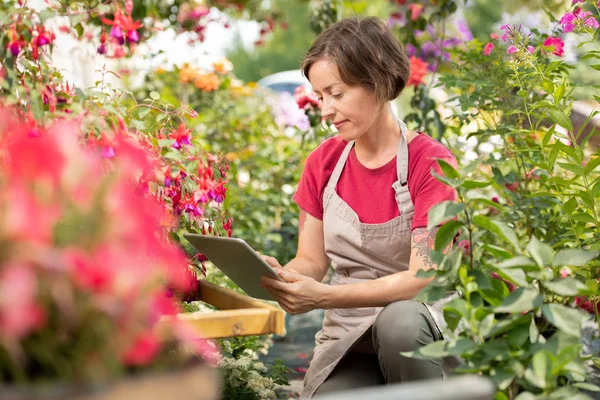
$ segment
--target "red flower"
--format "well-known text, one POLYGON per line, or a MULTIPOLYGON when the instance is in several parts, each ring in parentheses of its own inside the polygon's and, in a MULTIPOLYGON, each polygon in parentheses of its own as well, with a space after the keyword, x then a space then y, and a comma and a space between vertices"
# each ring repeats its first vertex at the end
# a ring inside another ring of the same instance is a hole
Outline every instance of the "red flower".
POLYGON ((298 86, 295 90, 294 96, 299 108, 305 109, 307 105, 310 107, 320 108, 320 103, 315 93, 311 91, 309 92, 306 87, 302 86, 298 86))
POLYGON ((160 342, 153 332, 146 332, 138 335, 134 340, 130 347, 122 353, 122 361, 127 365, 136 365, 141 366, 150 364, 157 354, 159 353, 161 346, 160 342))
POLYGON ((414 86, 416 87, 421 84, 424 84, 423 78, 427 75, 427 68, 428 64, 421 59, 414 56, 413 55, 410 59, 411 66, 409 80, 408 78, 407 86, 414 86))
POLYGON ((232 235, 232 225, 233 221, 231 217, 224 221, 223 226, 223 227, 226 231, 227 232, 229 237, 233 236, 232 235))

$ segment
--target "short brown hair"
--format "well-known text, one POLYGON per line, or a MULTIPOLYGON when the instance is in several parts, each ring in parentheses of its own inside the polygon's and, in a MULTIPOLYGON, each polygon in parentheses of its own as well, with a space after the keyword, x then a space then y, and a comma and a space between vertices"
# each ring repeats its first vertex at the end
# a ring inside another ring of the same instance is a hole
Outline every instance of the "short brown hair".
POLYGON ((404 50, 384 21, 376 17, 367 17, 361 18, 353 17, 344 19, 332 25, 319 35, 307 53, 301 67, 303 75, 308 78, 308 74, 312 65, 319 60, 325 58, 334 62, 339 70, 342 81, 349 85, 360 85, 367 89, 372 91, 379 100, 384 101, 392 100, 399 96, 406 85, 410 72, 410 62, 404 50))

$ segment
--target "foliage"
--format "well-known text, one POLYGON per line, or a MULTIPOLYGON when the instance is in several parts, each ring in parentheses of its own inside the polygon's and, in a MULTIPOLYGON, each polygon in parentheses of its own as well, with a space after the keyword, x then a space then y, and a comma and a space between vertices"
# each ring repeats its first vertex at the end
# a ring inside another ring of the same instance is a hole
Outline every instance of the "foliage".
MULTIPOLYGON (((227 166, 222 159, 207 152, 199 144, 203 139, 193 135, 190 121, 199 113, 188 106, 175 106, 154 90, 137 99, 132 92, 113 89, 104 78, 113 73, 105 69, 95 87, 85 92, 70 85, 48 61, 56 37, 44 23, 55 16, 68 16, 60 31, 72 32, 84 40, 99 40, 98 52, 120 57, 132 54, 138 41, 147 38, 151 30, 139 33, 132 2, 61 2, 37 12, 20 0, 0 3, 0 106, 3 112, 0 144, 2 196, 0 202, 4 216, 0 237, 0 281, 4 289, 0 306, 0 375, 4 382, 19 383, 56 379, 72 382, 104 381, 145 366, 164 367, 177 362, 165 341, 170 330, 186 346, 211 359, 214 351, 184 325, 175 322, 157 326, 160 316, 177 313, 177 295, 191 286, 188 264, 202 265, 200 260, 188 260, 175 243, 167 241, 166 233, 179 227, 188 231, 230 235, 232 221, 224 213, 227 166), (93 29, 94 25, 111 30, 111 34, 93 29)), ((186 71, 188 82, 206 93, 227 80, 230 69, 226 62, 214 64, 212 72, 186 71)), ((176 234, 169 238, 181 240, 176 234)))
MULTIPOLYGON (((582 323, 593 317, 598 324, 599 301, 598 282, 600 224, 598 199, 600 195, 600 150, 586 148, 589 137, 582 136, 583 126, 575 130, 569 117, 572 107, 570 75, 571 66, 560 59, 563 53, 561 34, 584 34, 593 42, 598 35, 598 23, 591 14, 584 14, 578 4, 562 17, 554 32, 542 34, 532 27, 530 35, 523 27, 503 26, 503 40, 492 40, 489 47, 476 40, 468 44, 467 49, 458 51, 454 72, 440 78, 445 88, 457 95, 447 102, 452 114, 452 128, 459 136, 466 133, 480 144, 490 141, 497 144, 492 152, 479 151, 478 159, 457 171, 440 160, 443 175, 435 175, 439 180, 458 189, 460 203, 442 203, 430 210, 429 227, 446 222, 437 233, 435 259, 439 266, 437 271, 419 274, 436 276, 434 282, 418 296, 425 301, 435 301, 451 290, 457 290, 463 295, 444 306, 447 341, 426 346, 412 355, 419 357, 451 355, 460 356, 463 362, 456 372, 482 374, 490 377, 498 387, 497 399, 562 398, 569 396, 587 397, 580 391, 600 389, 590 383, 583 365, 598 363, 582 356, 580 339, 582 323), (458 235, 458 245, 445 253, 441 252, 458 235)), ((588 51, 586 58, 600 59, 597 49, 588 51)), ((586 123, 598 113, 593 112, 586 123)))
POLYGON ((241 79, 247 82, 254 82, 268 75, 287 70, 298 69, 302 59, 314 39, 314 35, 306 29, 310 22, 308 14, 308 4, 295 0, 280 0, 275 3, 289 16, 294 16, 285 22, 285 29, 279 29, 274 32, 265 43, 248 50, 244 46, 241 37, 238 33, 233 49, 227 52, 227 57, 236 67, 236 75, 241 79))

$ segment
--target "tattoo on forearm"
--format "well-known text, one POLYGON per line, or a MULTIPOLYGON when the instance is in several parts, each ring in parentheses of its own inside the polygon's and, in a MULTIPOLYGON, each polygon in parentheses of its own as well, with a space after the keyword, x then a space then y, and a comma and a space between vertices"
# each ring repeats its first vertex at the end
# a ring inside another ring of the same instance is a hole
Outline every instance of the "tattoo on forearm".
POLYGON ((304 210, 300 210, 299 219, 299 232, 303 230, 304 228, 305 223, 307 219, 307 214, 304 210))
POLYGON ((429 230, 425 228, 417 228, 412 231, 413 246, 416 250, 416 254, 423 257, 424 266, 431 267, 435 265, 431 259, 431 251, 435 246, 435 241, 436 233, 439 228, 436 228, 429 230))

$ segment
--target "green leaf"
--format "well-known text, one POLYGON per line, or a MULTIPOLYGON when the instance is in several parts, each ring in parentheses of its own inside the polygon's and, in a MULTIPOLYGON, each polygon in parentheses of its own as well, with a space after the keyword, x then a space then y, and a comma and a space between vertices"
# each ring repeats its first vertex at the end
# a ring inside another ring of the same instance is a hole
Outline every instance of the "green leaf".
POLYGON ((496 265, 497 268, 505 268, 526 267, 537 267, 537 264, 532 260, 527 257, 523 256, 517 256, 510 259, 504 261, 496 265))
POLYGON ((549 360, 547 354, 547 350, 541 350, 536 352, 532 358, 532 367, 534 372, 543 382, 543 387, 547 387, 547 378, 549 366, 549 360))
POLYGON ((600 166, 600 157, 595 157, 591 159, 590 159, 586 165, 584 169, 585 174, 588 175, 590 172, 595 171, 598 166, 600 166))
POLYGON ((428 214, 428 231, 439 225, 455 217, 464 210, 464 204, 451 201, 445 201, 438 204, 431 208, 428 214))
POLYGON ((441 170, 446 177, 453 179, 460 179, 460 175, 458 171, 450 164, 446 161, 442 159, 438 159, 437 162, 440 167, 441 170))
POLYGON ((149 94, 150 98, 152 98, 154 100, 158 100, 160 99, 160 95, 159 93, 155 91, 151 91, 149 94))
POLYGON ((566 214, 571 215, 577 206, 577 201, 575 198, 571 198, 564 204, 563 208, 566 214))
POLYGON ((594 64, 596 65, 591 65, 592 68, 596 70, 600 71, 600 64, 594 64))
POLYGON ((581 293, 579 291, 584 291, 588 288, 584 283, 574 278, 567 277, 565 278, 558 279, 548 282, 543 282, 544 286, 546 287, 555 293, 564 296, 575 296, 581 293))
POLYGON ((499 236, 509 242, 514 248, 518 250, 520 249, 517 237, 513 230, 501 222, 492 220, 482 215, 476 215, 473 219, 473 223, 499 236))
POLYGON ((568 249, 559 252, 555 257, 553 264, 554 267, 561 266, 583 266, 598 257, 599 253, 596 251, 590 251, 575 249, 568 249))
POLYGON ((539 335, 539 331, 536 324, 535 320, 532 316, 529 328, 529 339, 531 343, 537 343, 539 335))
POLYGON ((571 132, 573 131, 573 128, 571 120, 563 111, 556 109, 552 109, 550 110, 549 111, 550 117, 553 121, 566 129, 571 132))
POLYGON ((543 314, 549 322, 564 332, 568 334, 579 338, 580 336, 582 324, 586 318, 581 312, 575 309, 564 306, 564 305, 551 303, 553 304, 544 304, 542 307, 543 314))
POLYGON ((551 263, 554 256, 554 252, 552 247, 540 241, 534 236, 533 236, 527 247, 527 250, 532 257, 540 267, 542 267, 551 263))
MULTIPOLYGON (((545 146, 548 144, 552 137, 555 131, 555 125, 551 125, 553 126, 545 133, 543 140, 543 145, 545 146)), ((556 93, 555 94, 556 96, 556 93)))
POLYGON ((574 383, 573 386, 584 390, 596 392, 600 392, 600 387, 590 383, 586 382, 576 382, 578 383, 574 383))
POLYGON ((443 225, 439 228, 436 234, 435 246, 435 250, 440 251, 446 248, 456 235, 459 229, 463 226, 462 222, 454 220, 450 220, 443 225))
POLYGON ((463 187, 469 190, 473 189, 484 188, 489 186, 493 183, 490 181, 480 181, 468 180, 464 180, 462 184, 463 187))
POLYGON ((504 269, 496 269, 496 273, 504 279, 509 281, 514 284, 518 286, 524 286, 522 287, 530 286, 526 279, 526 275, 524 271, 520 269, 516 268, 508 268, 504 269))
POLYGON ((506 298, 501 305, 493 309, 497 312, 502 312, 515 313, 532 310, 542 304, 543 300, 543 296, 535 289, 521 287, 517 289, 506 298))
POLYGON ((144 108, 142 108, 138 114, 139 118, 142 119, 150 113, 151 109, 148 107, 144 108))
POLYGON ((593 216, 587 213, 583 212, 579 212, 572 215, 571 218, 576 221, 584 222, 589 223, 593 223, 595 224, 596 222, 593 216))
POLYGON ((583 176, 585 173, 585 169, 580 166, 575 164, 569 163, 563 163, 559 162, 558 165, 562 167, 562 168, 572 172, 579 176, 583 176))

